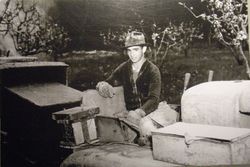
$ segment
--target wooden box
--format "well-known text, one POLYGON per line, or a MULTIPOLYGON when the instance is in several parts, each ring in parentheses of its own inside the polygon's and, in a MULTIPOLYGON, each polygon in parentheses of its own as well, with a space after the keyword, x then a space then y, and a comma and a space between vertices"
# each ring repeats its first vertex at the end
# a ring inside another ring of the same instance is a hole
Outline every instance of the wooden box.
POLYGON ((242 128, 237 128, 217 126, 196 124, 185 123, 179 122, 164 128, 159 129, 153 132, 152 131, 153 145, 153 155, 155 159, 178 164, 203 166, 220 165, 250 164, 250 129, 242 128))
POLYGON ((97 133, 99 141, 104 142, 123 142, 130 143, 134 142, 134 141, 137 136, 137 132, 126 123, 116 118, 102 116, 98 116, 97 115, 96 120, 97 133))
POLYGON ((63 134, 61 142, 61 146, 64 147, 73 147, 84 143, 88 143, 92 141, 97 139, 96 127, 94 118, 96 114, 100 112, 98 107, 87 108, 77 107, 76 107, 68 109, 53 113, 52 118, 57 121, 57 123, 62 125, 63 134))

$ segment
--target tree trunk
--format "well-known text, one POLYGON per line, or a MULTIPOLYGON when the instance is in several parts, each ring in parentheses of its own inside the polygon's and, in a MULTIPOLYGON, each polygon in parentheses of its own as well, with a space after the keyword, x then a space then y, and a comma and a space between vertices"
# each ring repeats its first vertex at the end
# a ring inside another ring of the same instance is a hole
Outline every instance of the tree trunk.
POLYGON ((211 35, 209 33, 208 40, 208 47, 212 46, 211 45, 211 35))
POLYGON ((186 58, 189 56, 190 50, 190 48, 187 44, 184 49, 184 54, 186 58))
POLYGON ((57 62, 58 60, 58 54, 54 51, 53 50, 50 56, 52 56, 53 60, 53 61, 57 62))
POLYGON ((245 63, 246 68, 246 72, 249 79, 250 79, 250 71, 249 62, 246 56, 243 51, 242 46, 243 45, 240 45, 236 46, 230 47, 230 49, 232 53, 239 65, 243 65, 245 63))
POLYGON ((157 52, 155 46, 152 51, 153 52, 153 56, 154 62, 157 62, 157 52))
POLYGON ((242 50, 242 46, 240 45, 238 46, 229 46, 231 52, 238 64, 239 65, 243 65, 244 63, 244 56, 245 56, 242 50))
POLYGON ((245 63, 246 68, 246 72, 248 76, 249 80, 250 78, 250 71, 249 62, 246 56, 243 51, 242 46, 243 45, 240 45, 237 47, 239 52, 240 57, 242 57, 245 63))
POLYGON ((162 67, 164 62, 168 54, 169 49, 168 45, 164 53, 164 54, 160 60, 159 65, 158 65, 161 69, 162 67))

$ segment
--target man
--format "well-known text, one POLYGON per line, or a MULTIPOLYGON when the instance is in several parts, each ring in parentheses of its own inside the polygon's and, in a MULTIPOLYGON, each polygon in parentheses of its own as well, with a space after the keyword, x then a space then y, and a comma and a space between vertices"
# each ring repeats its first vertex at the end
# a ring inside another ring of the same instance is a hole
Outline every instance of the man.
POLYGON ((124 89, 124 95, 126 107, 129 112, 120 113, 116 116, 121 117, 125 117, 131 122, 139 126, 139 124, 141 129, 140 131, 142 136, 150 136, 152 128, 153 123, 151 119, 146 116, 155 111, 158 107, 161 89, 161 76, 158 67, 151 62, 145 58, 145 54, 147 46, 144 35, 140 32, 136 32, 134 31, 130 33, 129 32, 125 40, 125 48, 128 54, 129 60, 119 65, 114 71, 109 78, 105 81, 99 82, 96 87, 100 94, 105 97, 112 97, 113 93, 112 86, 117 86, 122 85, 124 89))

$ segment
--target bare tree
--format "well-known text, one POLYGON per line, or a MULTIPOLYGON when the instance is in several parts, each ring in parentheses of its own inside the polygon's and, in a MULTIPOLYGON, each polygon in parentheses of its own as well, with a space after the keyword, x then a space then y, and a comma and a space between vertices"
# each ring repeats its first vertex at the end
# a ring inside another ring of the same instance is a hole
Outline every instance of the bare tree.
POLYGON ((178 25, 176 25, 170 22, 169 25, 162 28, 156 26, 158 25, 154 24, 153 25, 152 31, 153 30, 152 36, 154 52, 154 59, 157 64, 158 64, 160 68, 167 57, 167 56, 171 48, 176 50, 176 49, 184 51, 184 53, 186 57, 188 56, 188 52, 194 39, 202 39, 204 34, 200 33, 200 31, 199 26, 195 26, 191 21, 186 23, 183 22, 178 25))
POLYGON ((29 5, 25 4, 25 0, 17 0, 11 8, 10 4, 10 0, 7 0, 5 4, 5 8, 0 18, 0 32, 3 36, 10 35, 14 43, 15 49, 23 56, 31 55, 43 52, 49 53, 56 61, 58 56, 60 56, 67 46, 70 40, 70 39, 64 28, 58 25, 52 18, 46 17, 41 15, 36 7, 36 4, 29 5))
POLYGON ((201 0, 206 6, 208 10, 207 13, 202 13, 204 14, 197 15, 192 11, 192 7, 188 7, 185 3, 178 3, 185 8, 196 18, 200 18, 210 23, 213 30, 214 36, 220 43, 229 48, 232 54, 235 58, 239 65, 242 65, 245 61, 246 73, 250 79, 250 71, 248 59, 243 51, 243 44, 248 42, 248 37, 247 28, 248 24, 247 7, 247 1, 243 0, 201 0))

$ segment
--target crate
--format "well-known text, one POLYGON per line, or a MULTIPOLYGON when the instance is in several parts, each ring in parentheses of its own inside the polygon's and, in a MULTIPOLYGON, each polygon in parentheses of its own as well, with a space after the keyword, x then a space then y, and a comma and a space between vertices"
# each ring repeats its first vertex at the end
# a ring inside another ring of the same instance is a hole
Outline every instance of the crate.
POLYGON ((62 125, 62 130, 63 130, 62 134, 61 146, 64 147, 74 147, 84 143, 89 143, 97 139, 97 135, 95 121, 95 115, 99 113, 100 111, 98 107, 83 108, 81 107, 76 107, 54 113, 52 114, 52 118, 54 121, 55 119, 58 124, 62 125))
POLYGON ((196 124, 187 123, 179 122, 164 128, 159 129, 152 132, 153 146, 153 153, 154 159, 174 163, 185 165, 209 166, 214 165, 229 165, 246 164, 250 164, 250 129, 242 128, 237 128, 217 126, 196 124))

